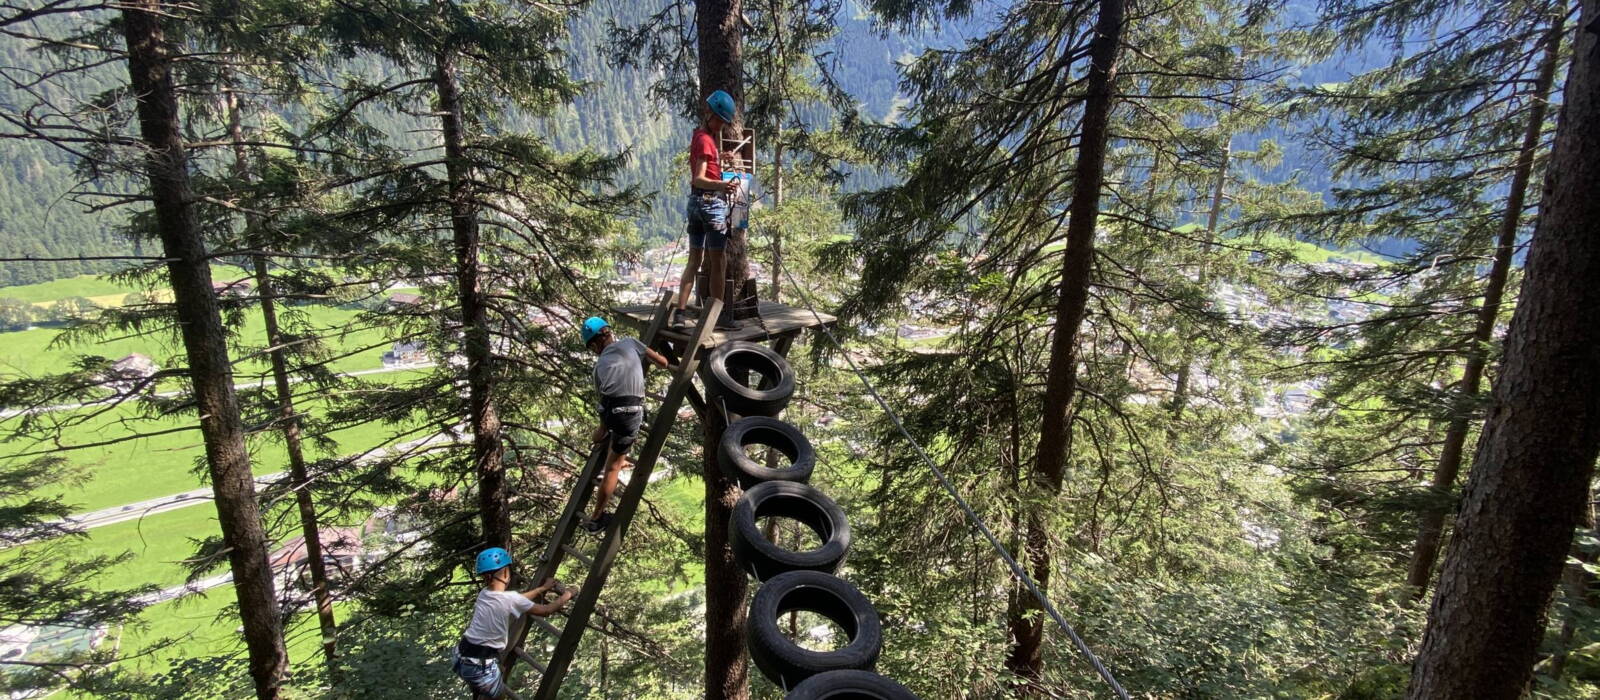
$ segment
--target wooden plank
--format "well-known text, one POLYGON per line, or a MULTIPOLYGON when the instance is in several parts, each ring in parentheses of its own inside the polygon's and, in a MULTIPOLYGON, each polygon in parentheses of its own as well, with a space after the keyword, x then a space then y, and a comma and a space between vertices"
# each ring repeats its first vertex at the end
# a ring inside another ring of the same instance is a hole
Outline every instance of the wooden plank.
POLYGON ((774 351, 781 356, 786 358, 799 331, 785 334, 774 339, 771 345, 774 351))
POLYGON ((559 638, 562 633, 562 629, 549 622, 546 618, 534 616, 530 618, 544 631, 548 634, 553 637, 559 638))
MULTIPOLYGON (((555 576, 564 560, 564 554, 573 553, 587 566, 592 566, 592 561, 570 549, 567 544, 572 538, 582 520, 586 506, 597 488, 598 477, 603 475, 608 452, 605 441, 593 445, 584 470, 580 473, 540 562, 536 575, 536 583, 555 576)), ((530 627, 527 616, 522 616, 515 621, 511 636, 514 642, 500 660, 505 678, 509 681, 511 671, 519 657, 527 658, 524 648, 530 627)), ((655 306, 655 314, 644 336, 644 341, 647 345, 655 339, 656 330, 665 326, 674 295, 670 292, 665 292, 655 306)), ((548 632, 559 638, 564 636, 564 631, 539 618, 538 623, 548 632)), ((546 672, 545 666, 529 662, 542 674, 546 672)))
MULTIPOLYGON (((820 312, 814 315, 811 310, 763 300, 758 307, 762 319, 759 323, 752 319, 736 331, 715 331, 708 337, 707 346, 713 347, 727 342, 740 340, 758 342, 780 337, 807 329, 836 324, 837 320, 834 316, 820 312)), ((651 305, 633 305, 618 309, 619 321, 640 329, 648 329, 655 316, 655 307, 651 305)), ((680 330, 664 327, 659 330, 659 337, 681 344, 689 341, 689 334, 680 330)))
POLYGON ((664 290, 655 306, 653 317, 641 337, 641 342, 649 348, 654 341, 658 332, 667 324, 675 294, 674 292, 664 290))
POLYGON ((708 404, 697 388, 692 385, 688 389, 686 397, 693 409, 703 420, 707 417, 706 412, 708 408, 708 404))
POLYGON ((574 558, 581 562, 587 567, 593 567, 593 561, 586 555, 580 552, 570 545, 562 544, 562 550, 566 555, 574 558))
POLYGON ((652 422, 650 431, 614 515, 613 526, 606 531, 587 577, 568 614, 568 620, 534 696, 535 700, 556 700, 564 677, 594 609, 648 484, 650 475, 662 451, 699 361, 699 350, 705 343, 722 304, 714 299, 697 327, 693 342, 686 346, 680 368, 652 422))
POLYGON ((521 646, 514 648, 516 656, 525 663, 539 671, 541 674, 545 672, 546 668, 525 651, 521 646))

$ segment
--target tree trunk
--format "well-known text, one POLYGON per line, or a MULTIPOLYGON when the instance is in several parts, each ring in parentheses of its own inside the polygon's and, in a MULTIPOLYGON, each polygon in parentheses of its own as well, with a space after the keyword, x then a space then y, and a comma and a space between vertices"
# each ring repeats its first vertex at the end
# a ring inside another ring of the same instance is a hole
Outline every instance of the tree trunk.
MULTIPOLYGON (((1067 227, 1067 236, 1045 387, 1042 424, 1033 473, 1034 486, 1047 497, 1060 493, 1071 437, 1068 413, 1075 395, 1076 341, 1085 312, 1094 252, 1093 248, 1109 131, 1109 119, 1114 100, 1114 81, 1126 0, 1100 0, 1095 36, 1090 47, 1091 62, 1067 227)), ((1008 621, 1013 645, 1006 662, 1008 669, 1029 681, 1041 677, 1044 612, 1035 600, 1020 593, 1008 621)), ((1051 568, 1049 525, 1038 510, 1028 513, 1025 550, 1028 566, 1041 591, 1047 591, 1051 568)))
POLYGON ((784 165, 783 160, 784 150, 782 142, 775 142, 774 153, 773 211, 772 238, 772 262, 770 300, 776 303, 781 301, 781 281, 783 261, 782 254, 782 227, 778 219, 784 199, 784 165))
POLYGON ((337 628, 320 535, 320 525, 311 493, 311 482, 304 457, 301 433, 301 422, 294 406, 283 345, 284 339, 277 322, 274 292, 270 291, 272 282, 264 256, 255 256, 254 270, 270 353, 275 392, 277 397, 280 429, 283 435, 289 463, 289 470, 305 545, 314 601, 316 605, 325 661, 331 677, 336 671, 336 648, 337 628))
POLYGON ((774 151, 773 191, 772 262, 770 299, 775 303, 781 301, 782 251, 782 227, 777 223, 779 214, 785 198, 783 129, 786 118, 788 79, 788 59, 784 44, 783 32, 784 20, 783 8, 781 0, 773 0, 770 13, 773 18, 778 71, 777 83, 774 87, 777 105, 776 129, 773 135, 774 151))
POLYGON ((159 237, 162 242, 195 398, 219 523, 227 551, 249 659, 249 670, 259 699, 277 699, 288 663, 268 556, 268 542, 262 526, 226 342, 210 271, 210 258, 193 210, 186 152, 180 136, 180 118, 171 69, 173 58, 160 21, 165 11, 160 0, 132 0, 122 7, 131 88, 136 97, 141 137, 148 149, 145 164, 159 237))
MULTIPOLYGON (((745 575, 735 563, 728 545, 727 520, 740 494, 737 484, 725 478, 717 464, 717 446, 725 427, 725 418, 712 409, 706 411, 705 440, 705 584, 707 593, 705 694, 709 700, 748 699, 748 659, 744 636, 747 583, 745 575)), ((732 130, 742 129, 743 95, 741 0, 698 0, 695 4, 698 51, 698 74, 701 103, 713 91, 723 89, 733 97, 737 107, 732 130)), ((724 301, 730 306, 743 295, 744 281, 749 279, 746 231, 729 230, 726 271, 733 283, 734 297, 724 301)))
MULTIPOLYGON (((1215 239, 1225 198, 1225 188, 1231 160, 1231 132, 1222 148, 1219 166, 1214 184, 1209 212, 1207 217, 1205 246, 1208 251, 1211 244, 1215 239)), ((1188 402, 1192 375, 1192 366, 1196 358, 1193 350, 1194 334, 1189 334, 1185 339, 1180 365, 1176 379, 1171 407, 1171 413, 1174 418, 1181 418, 1188 402)), ((1208 285, 1208 269, 1203 262, 1198 271, 1197 284, 1203 291, 1208 285)))
POLYGON ((484 546, 510 547, 511 536, 508 496, 503 460, 504 448, 501 432, 501 423, 493 400, 494 362, 480 259, 480 235, 469 167, 464 145, 466 129, 452 48, 437 53, 434 78, 443 135, 460 309, 463 328, 463 352, 467 365, 469 416, 473 436, 472 453, 478 491, 484 546))
MULTIPOLYGON (((312 583, 312 595, 316 603, 325 659, 330 676, 336 671, 335 650, 337 630, 322 552, 318 518, 310 492, 310 483, 303 452, 300 417, 295 411, 288 373, 284 339, 276 316, 276 298, 265 255, 257 255, 253 257, 256 287, 263 318, 278 407, 278 424, 284 440, 312 583)), ((234 141, 234 170, 241 183, 252 181, 248 150, 244 145, 241 108, 236 94, 230 87, 225 93, 230 138, 234 141)), ((255 229, 254 216, 245 214, 247 235, 255 229)))
POLYGON ((1537 222, 1528 253, 1520 298, 1505 341, 1506 351, 1432 605, 1427 629, 1412 677, 1408 696, 1414 700, 1514 700, 1525 690, 1543 631, 1544 612, 1560 573, 1588 491, 1595 459, 1600 450, 1600 284, 1600 238, 1593 234, 1600 221, 1600 129, 1600 45, 1600 0, 1584 0, 1575 50, 1537 222))
MULTIPOLYGON (((1460 469, 1473 405, 1478 399, 1499 310, 1503 300, 1528 186, 1546 115, 1546 105, 1559 57, 1565 17, 1557 18, 1544 39, 1545 53, 1534 84, 1529 119, 1515 165, 1490 271, 1467 351, 1459 392, 1429 488, 1441 497, 1453 488, 1460 469)), ((1446 512, 1431 508, 1422 512, 1407 578, 1414 600, 1421 601, 1426 594, 1437 558, 1446 512)))
MULTIPOLYGON (((742 50, 742 0, 698 0, 695 4, 698 51, 697 71, 700 90, 700 105, 714 91, 720 89, 729 93, 734 99, 736 106, 734 122, 729 126, 737 135, 743 129, 742 50)), ((724 300, 729 307, 724 313, 732 314, 731 307, 744 297, 745 283, 749 278, 747 230, 729 228, 726 250, 726 274, 733 283, 734 297, 724 300)))
POLYGON ((705 415, 703 452, 705 481, 705 570, 706 614, 705 697, 709 700, 742 700, 748 697, 748 659, 744 630, 747 611, 746 596, 748 585, 745 572, 735 562, 729 544, 728 525, 731 513, 741 494, 737 483, 725 477, 718 461, 719 446, 727 421, 716 408, 708 406, 705 415))

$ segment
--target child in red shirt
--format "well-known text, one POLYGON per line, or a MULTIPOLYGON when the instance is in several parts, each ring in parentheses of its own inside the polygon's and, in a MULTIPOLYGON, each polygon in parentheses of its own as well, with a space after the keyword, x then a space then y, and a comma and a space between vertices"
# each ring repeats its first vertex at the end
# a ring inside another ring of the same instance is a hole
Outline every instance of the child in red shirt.
MULTIPOLYGON (((681 277, 678 303, 673 315, 673 326, 687 326, 687 304, 697 272, 704 266, 708 280, 710 297, 724 301, 723 296, 726 271, 725 249, 727 240, 728 202, 726 195, 738 189, 738 180, 723 181, 716 137, 734 117, 734 101, 726 91, 717 90, 707 98, 701 127, 694 129, 689 149, 690 182, 691 190, 686 212, 690 250, 686 267, 681 277)), ((729 312, 725 309, 715 328, 722 330, 736 329, 729 312)))

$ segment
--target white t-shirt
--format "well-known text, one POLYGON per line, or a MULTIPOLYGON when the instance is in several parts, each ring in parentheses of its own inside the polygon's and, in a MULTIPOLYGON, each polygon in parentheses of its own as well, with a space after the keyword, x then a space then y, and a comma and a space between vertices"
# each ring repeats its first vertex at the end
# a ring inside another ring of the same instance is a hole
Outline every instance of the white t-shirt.
POLYGON ((484 589, 479 592, 475 604, 472 619, 463 636, 469 642, 504 650, 508 643, 510 619, 527 613, 536 604, 520 593, 513 591, 495 591, 484 589))

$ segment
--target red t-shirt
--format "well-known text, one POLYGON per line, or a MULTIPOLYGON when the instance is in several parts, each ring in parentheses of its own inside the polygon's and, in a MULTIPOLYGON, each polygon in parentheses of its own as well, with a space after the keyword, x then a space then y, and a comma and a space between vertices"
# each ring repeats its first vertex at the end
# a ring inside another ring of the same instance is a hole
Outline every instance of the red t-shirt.
POLYGON ((689 150, 689 158, 692 182, 697 172, 698 162, 702 160, 708 161, 705 177, 712 180, 720 181, 722 177, 719 153, 715 139, 711 134, 702 128, 696 128, 693 133, 689 150))

